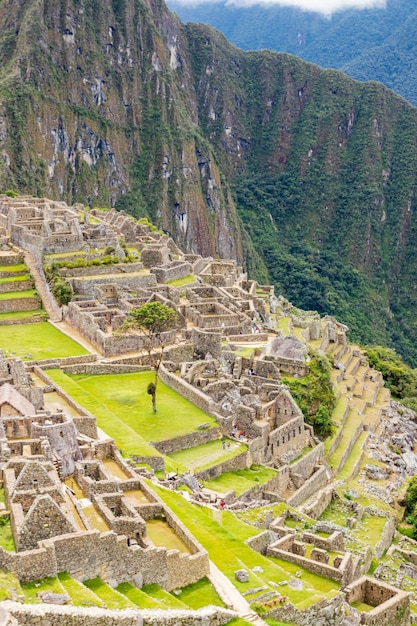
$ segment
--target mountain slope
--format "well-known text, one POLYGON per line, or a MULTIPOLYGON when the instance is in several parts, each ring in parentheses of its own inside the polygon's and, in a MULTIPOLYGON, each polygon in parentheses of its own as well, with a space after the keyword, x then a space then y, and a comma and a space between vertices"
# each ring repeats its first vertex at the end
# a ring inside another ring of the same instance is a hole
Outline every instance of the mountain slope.
POLYGON ((219 180, 220 175, 208 145, 199 132, 187 57, 180 59, 178 49, 183 46, 180 23, 164 8, 136 0, 99 0, 50 2, 39 0, 28 1, 0 3, 0 57, 3 62, 0 76, 2 132, 0 136, 3 158, 0 162, 0 186, 52 195, 86 203, 112 204, 124 195, 122 206, 129 207, 136 214, 148 213, 188 248, 196 247, 204 253, 242 258, 239 228, 233 202, 223 190, 219 180), (218 212, 208 210, 213 205, 218 212))
POLYGON ((178 0, 169 0, 168 5, 185 21, 208 23, 219 30, 234 44, 246 50, 268 49, 292 54, 323 67, 339 69, 358 80, 378 80, 417 105, 417 51, 414 44, 417 24, 417 9, 413 0, 388 0, 385 9, 378 8, 358 10, 352 9, 341 10, 329 17, 292 7, 272 5, 259 5, 239 7, 221 2, 185 6, 178 0))
POLYGON ((271 281, 297 306, 335 315, 350 325, 353 337, 364 342, 377 341, 397 348, 409 362, 417 362, 417 350, 415 321, 417 264, 416 256, 417 110, 378 83, 359 84, 336 71, 325 71, 289 55, 266 52, 248 53, 233 47, 221 34, 208 27, 180 23, 159 0, 62 0, 52 3, 41 0, 0 3, 0 187, 98 205, 113 203, 135 215, 148 214, 160 227, 170 231, 183 247, 207 255, 230 256, 245 264, 252 276, 271 281))

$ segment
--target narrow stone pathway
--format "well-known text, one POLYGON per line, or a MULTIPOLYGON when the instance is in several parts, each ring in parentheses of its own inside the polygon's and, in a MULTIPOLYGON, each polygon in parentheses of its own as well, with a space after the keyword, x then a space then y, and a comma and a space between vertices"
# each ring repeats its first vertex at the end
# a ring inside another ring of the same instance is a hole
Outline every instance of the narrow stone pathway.
POLYGON ((254 611, 251 608, 247 600, 243 597, 229 580, 210 559, 210 569, 209 580, 212 583, 218 594, 228 607, 238 613, 241 618, 257 626, 268 626, 266 622, 254 611))
POLYGON ((42 269, 39 267, 38 263, 31 253, 24 251, 24 259, 34 279, 36 289, 41 297, 44 308, 48 314, 49 318, 53 323, 61 320, 62 314, 61 310, 58 306, 52 299, 46 284, 46 280, 42 269))

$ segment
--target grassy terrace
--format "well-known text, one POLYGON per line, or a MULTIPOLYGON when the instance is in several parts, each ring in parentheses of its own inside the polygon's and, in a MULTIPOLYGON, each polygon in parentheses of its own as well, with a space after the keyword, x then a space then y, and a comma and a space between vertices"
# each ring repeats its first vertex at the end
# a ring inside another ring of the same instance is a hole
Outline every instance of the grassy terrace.
POLYGON ((88 354, 88 351, 79 344, 61 332, 51 324, 47 322, 41 322, 35 325, 31 324, 27 324, 0 326, 0 346, 7 354, 20 357, 24 360, 35 360, 73 356, 88 354), (32 358, 27 358, 30 353, 32 358))
POLYGON ((37 293, 35 289, 31 289, 27 290, 14 292, 9 292, 0 294, 0 300, 8 300, 12 299, 29 298, 36 297, 37 293))
MULTIPOLYGON (((255 552, 245 544, 244 540, 259 533, 259 529, 245 523, 228 511, 221 512, 203 508, 194 507, 176 493, 162 488, 155 488, 157 492, 181 519, 182 521, 209 552, 212 560, 237 588, 240 592, 265 585, 270 591, 276 588, 272 583, 287 582, 294 577, 296 572, 302 571, 301 578, 304 585, 303 590, 295 590, 286 584, 280 587, 280 592, 284 594, 299 608, 304 608, 323 599, 332 597, 337 591, 339 587, 337 583, 333 581, 304 570, 298 566, 281 560, 267 557, 255 552), (249 574, 249 583, 240 583, 234 579, 234 570, 244 568, 249 574), (262 566, 262 572, 252 572, 255 566, 262 566)), ((251 601, 250 595, 246 598, 251 601)))
POLYGON ((7 277, 1 277, 0 280, 0 284, 16 282, 21 282, 31 280, 31 277, 27 274, 19 274, 19 275, 7 277))
POLYGON ((195 276, 193 275, 188 275, 186 276, 175 280, 169 281, 165 284, 167 284, 174 287, 181 287, 181 286, 189 284, 195 281, 195 276))
POLYGON ((193 432, 201 423, 207 423, 211 426, 217 426, 216 420, 159 381, 157 397, 157 413, 152 412, 151 400, 147 392, 147 385, 155 379, 152 371, 122 374, 86 376, 82 375, 68 375, 59 370, 49 370, 48 374, 79 403, 96 416, 99 427, 115 440, 117 446, 127 455, 143 455, 154 456, 159 454, 148 442, 156 442, 193 432))
POLYGON ((216 440, 192 448, 181 450, 169 456, 174 465, 185 467, 192 470, 200 471, 216 464, 227 460, 239 455, 247 450, 246 444, 237 444, 233 441, 230 448, 223 449, 221 440, 216 440))
POLYGON ((262 485, 272 479, 276 474, 275 470, 261 466, 251 466, 253 467, 241 470, 237 470, 233 472, 227 472, 212 480, 205 481, 205 486, 208 488, 221 493, 226 493, 229 491, 233 490, 238 496, 253 487, 262 485))
POLYGON ((34 317, 38 317, 42 319, 47 319, 48 315, 46 311, 42 309, 36 309, 29 311, 21 311, 5 313, 0 313, 0 324, 2 320, 13 320, 30 318, 34 317))
POLYGON ((28 272, 28 267, 23 262, 22 264, 8 265, 0 265, 0 273, 15 273, 28 272))

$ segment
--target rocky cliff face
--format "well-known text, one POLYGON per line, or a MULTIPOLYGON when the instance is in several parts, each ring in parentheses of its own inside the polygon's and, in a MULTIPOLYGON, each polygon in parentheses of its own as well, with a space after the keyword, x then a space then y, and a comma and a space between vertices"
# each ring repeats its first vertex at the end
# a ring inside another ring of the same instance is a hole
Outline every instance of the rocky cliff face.
POLYGON ((145 208, 159 225, 172 233, 186 247, 203 253, 242 258, 240 231, 233 202, 220 181, 220 173, 210 146, 199 131, 196 98, 190 70, 186 44, 179 21, 160 3, 147 4, 138 0, 99 0, 51 2, 47 0, 23 1, 3 2, 0 8, 0 28, 3 33, 0 50, 3 69, 0 120, 1 161, 0 184, 3 189, 11 187, 94 204, 112 205, 123 196, 124 205, 138 213, 145 208))

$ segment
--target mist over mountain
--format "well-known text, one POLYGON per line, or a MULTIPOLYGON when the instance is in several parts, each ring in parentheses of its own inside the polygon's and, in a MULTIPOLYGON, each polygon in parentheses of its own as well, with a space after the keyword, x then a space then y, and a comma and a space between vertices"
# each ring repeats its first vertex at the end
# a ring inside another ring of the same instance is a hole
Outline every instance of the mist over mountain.
POLYGON ((235 258, 247 268, 251 277, 271 282, 297 306, 334 315, 351 327, 351 337, 365 343, 376 342, 396 347, 410 363, 417 363, 415 308, 417 304, 416 210, 417 172, 417 109, 378 83, 357 83, 336 70, 325 70, 289 55, 265 51, 245 52, 234 47, 220 33, 207 26, 181 23, 160 0, 60 0, 53 3, 20 0, 0 4, 0 188, 100 206, 116 205, 136 216, 146 215, 168 232, 186 249, 208 255, 235 258))
POLYGON ((380 3, 370 8, 350 8, 336 11, 327 16, 320 12, 314 12, 294 6, 285 6, 274 4, 256 4, 216 2, 203 2, 196 4, 175 0, 169 0, 168 5, 184 21, 199 22, 209 24, 218 29, 234 44, 245 50, 256 50, 265 49, 290 53, 323 67, 339 69, 354 78, 363 81, 375 80, 380 81, 416 105, 417 101, 417 6, 413 0, 387 0, 384 8, 380 3))

